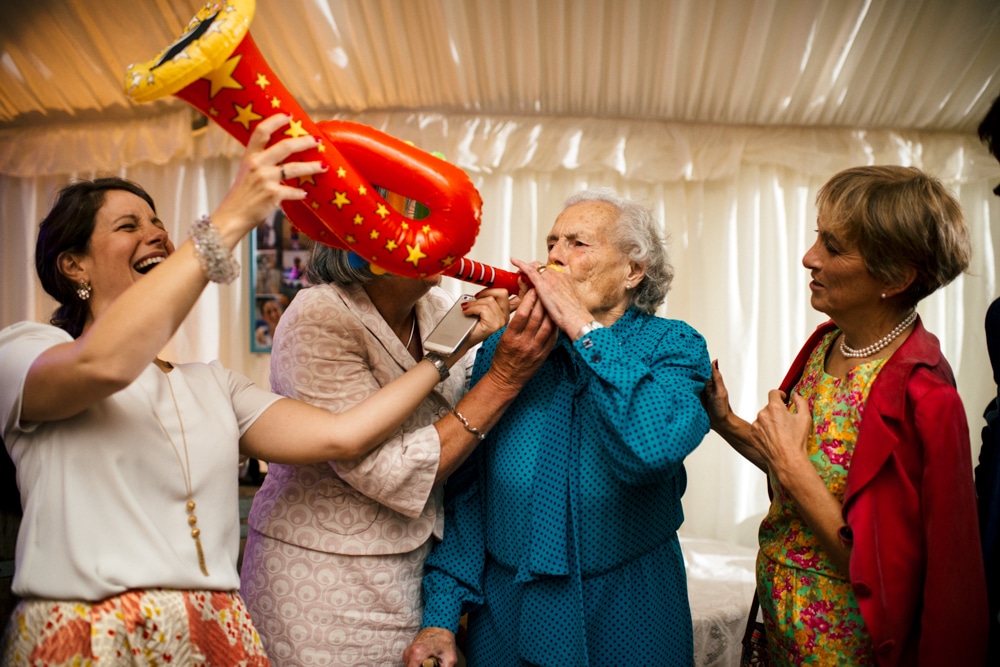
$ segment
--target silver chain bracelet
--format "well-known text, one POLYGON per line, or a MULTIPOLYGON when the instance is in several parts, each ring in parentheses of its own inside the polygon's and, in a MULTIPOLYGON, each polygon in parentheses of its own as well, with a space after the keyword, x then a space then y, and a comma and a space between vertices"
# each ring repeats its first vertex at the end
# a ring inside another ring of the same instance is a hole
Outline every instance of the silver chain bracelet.
POLYGON ((209 281, 216 283, 229 284, 240 276, 240 266, 230 250, 225 248, 218 230, 208 216, 203 216, 193 224, 190 234, 194 245, 194 250, 199 262, 209 281))
POLYGON ((451 411, 454 415, 462 424, 467 431, 476 437, 479 441, 483 441, 487 435, 471 425, 463 414, 453 407, 451 411))

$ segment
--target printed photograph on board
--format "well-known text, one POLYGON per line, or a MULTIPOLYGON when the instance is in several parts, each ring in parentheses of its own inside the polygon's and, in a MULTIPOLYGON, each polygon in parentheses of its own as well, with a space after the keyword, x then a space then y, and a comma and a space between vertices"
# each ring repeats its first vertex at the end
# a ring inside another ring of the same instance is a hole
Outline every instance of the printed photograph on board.
POLYGON ((308 285, 305 275, 305 269, 314 242, 291 224, 282 210, 278 207, 257 229, 251 236, 251 323, 251 353, 270 353, 274 331, 282 314, 297 292, 308 285))

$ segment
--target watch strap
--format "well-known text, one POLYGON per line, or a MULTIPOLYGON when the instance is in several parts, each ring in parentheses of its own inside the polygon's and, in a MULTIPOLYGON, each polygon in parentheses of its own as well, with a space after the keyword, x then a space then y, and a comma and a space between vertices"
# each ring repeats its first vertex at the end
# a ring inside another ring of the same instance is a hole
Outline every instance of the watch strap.
POLYGON ((438 371, 440 377, 440 381, 446 380, 450 374, 450 370, 443 357, 437 353, 429 352, 424 355, 424 359, 430 361, 438 371))

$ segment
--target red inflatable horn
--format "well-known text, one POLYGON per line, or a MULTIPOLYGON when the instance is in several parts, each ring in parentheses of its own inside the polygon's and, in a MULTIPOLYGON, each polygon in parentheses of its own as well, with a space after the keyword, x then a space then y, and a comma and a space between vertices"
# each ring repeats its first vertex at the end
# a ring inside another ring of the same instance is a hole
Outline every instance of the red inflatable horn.
POLYGON ((253 0, 230 0, 209 3, 195 16, 182 36, 150 62, 129 66, 124 89, 136 103, 173 94, 191 104, 246 146, 257 123, 275 112, 290 115, 289 126, 270 141, 309 134, 320 139, 318 147, 294 155, 296 161, 322 160, 330 167, 325 173, 298 179, 296 185, 308 191, 307 200, 282 204, 291 222, 310 238, 328 245, 349 249, 377 267, 401 276, 419 278, 441 273, 479 284, 500 286, 517 293, 517 275, 464 259, 479 231, 482 199, 465 173, 456 166, 366 125, 337 121, 313 123, 266 64, 248 31, 255 7, 253 0), (412 220, 395 210, 376 190, 365 174, 377 174, 378 186, 424 203, 431 213, 423 220, 412 220))

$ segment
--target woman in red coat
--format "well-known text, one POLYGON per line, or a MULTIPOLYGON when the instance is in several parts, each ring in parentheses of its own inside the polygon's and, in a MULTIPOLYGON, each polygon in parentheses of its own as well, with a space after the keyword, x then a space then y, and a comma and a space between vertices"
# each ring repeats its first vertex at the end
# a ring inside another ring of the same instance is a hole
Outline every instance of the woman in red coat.
POLYGON ((703 396, 714 427, 739 453, 766 472, 772 492, 771 508, 760 527, 756 582, 773 664, 982 665, 985 660, 987 621, 984 574, 978 532, 968 425, 951 370, 935 337, 924 329, 915 309, 919 301, 959 275, 968 265, 970 251, 966 225, 959 205, 938 181, 913 168, 882 166, 848 169, 835 175, 817 194, 817 240, 802 259, 811 276, 811 306, 832 318, 815 332, 801 350, 780 389, 769 392, 768 403, 752 424, 734 415, 717 365, 703 396))

